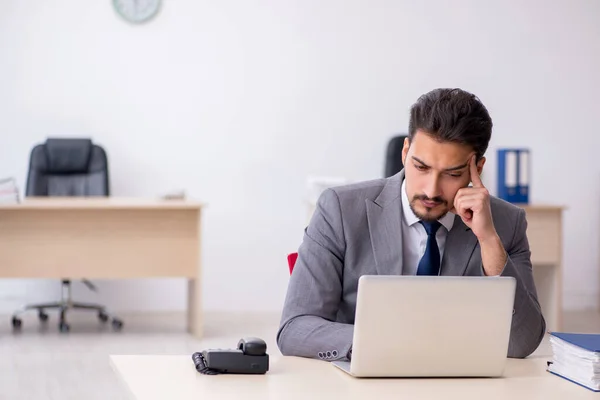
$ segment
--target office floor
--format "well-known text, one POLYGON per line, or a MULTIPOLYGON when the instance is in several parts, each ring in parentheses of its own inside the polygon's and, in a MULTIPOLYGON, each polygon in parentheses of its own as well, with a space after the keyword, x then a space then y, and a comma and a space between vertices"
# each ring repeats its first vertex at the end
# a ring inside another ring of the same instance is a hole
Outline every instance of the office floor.
MULTIPOLYGON (((267 340, 269 354, 279 354, 275 344, 275 336, 279 318, 278 314, 207 314, 205 320, 206 328, 204 340, 198 342, 185 332, 184 314, 122 315, 127 325, 122 332, 113 332, 109 326, 102 327, 92 314, 74 314, 69 319, 72 331, 67 335, 58 333, 55 315, 51 315, 51 319, 46 328, 42 328, 34 314, 25 318, 22 331, 18 335, 12 332, 9 316, 0 316, 0 399, 34 399, 38 400, 55 399, 67 400, 74 399, 101 399, 122 400, 131 399, 125 387, 111 369, 108 360, 109 354, 187 354, 207 348, 221 347, 234 347, 242 336, 256 336, 267 340)), ((600 313, 594 312, 565 313, 565 330, 581 332, 600 332, 600 313)), ((190 368, 194 367, 190 358, 190 368)))

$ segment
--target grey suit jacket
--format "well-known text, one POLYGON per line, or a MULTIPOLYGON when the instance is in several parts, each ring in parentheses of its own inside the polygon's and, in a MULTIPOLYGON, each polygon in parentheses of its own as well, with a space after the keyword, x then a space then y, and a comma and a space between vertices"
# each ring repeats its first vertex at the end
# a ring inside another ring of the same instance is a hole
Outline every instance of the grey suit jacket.
MULTIPOLYGON (((352 344, 358 282, 361 275, 402 275, 401 184, 404 178, 404 170, 389 178, 369 181, 326 190, 319 198, 315 212, 305 232, 303 241, 298 251, 298 259, 290 279, 277 338, 278 347, 284 355, 289 355, 330 360, 348 359, 352 344)), ((516 277, 517 285, 508 353, 509 357, 526 357, 537 348, 545 332, 545 323, 538 301, 533 279, 529 245, 526 235, 526 220, 524 210, 492 196, 491 205, 493 220, 498 234, 508 254, 508 259, 502 275, 516 277)), ((483 274, 480 248, 476 237, 457 215, 453 226, 447 236, 440 274, 458 276, 483 274)))

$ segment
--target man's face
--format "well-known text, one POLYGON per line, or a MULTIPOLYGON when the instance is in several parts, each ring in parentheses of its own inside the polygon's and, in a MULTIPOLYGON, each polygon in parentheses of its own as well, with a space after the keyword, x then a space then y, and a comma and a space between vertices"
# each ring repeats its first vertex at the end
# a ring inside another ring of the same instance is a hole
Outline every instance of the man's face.
MULTIPOLYGON (((470 146, 448 142, 439 142, 429 135, 421 131, 417 131, 413 137, 412 143, 405 139, 402 156, 405 169, 406 189, 411 208, 417 217, 426 221, 433 221, 437 220, 453 209, 454 199, 459 189, 467 187, 471 181, 469 170, 469 161, 475 152, 470 146)), ((482 157, 476 165, 480 175, 486 159, 482 157)))

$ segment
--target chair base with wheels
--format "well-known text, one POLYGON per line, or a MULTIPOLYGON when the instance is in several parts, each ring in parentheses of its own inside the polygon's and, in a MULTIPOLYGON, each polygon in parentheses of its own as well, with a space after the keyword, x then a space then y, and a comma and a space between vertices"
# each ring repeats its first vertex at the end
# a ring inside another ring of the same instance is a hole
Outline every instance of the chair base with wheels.
MULTIPOLYGON (((58 327, 61 332, 68 332, 70 327, 66 320, 66 314, 68 310, 84 310, 97 311, 100 322, 107 322, 111 320, 112 327, 116 330, 120 330, 123 325, 122 321, 109 313, 106 307, 102 305, 96 304, 76 302, 72 301, 71 292, 71 280, 62 280, 62 296, 61 301, 57 302, 35 304, 27 305, 20 310, 14 313, 12 317, 12 325, 14 329, 20 329, 22 326, 22 321, 20 315, 29 310, 37 310, 40 321, 44 323, 48 321, 49 317, 45 310, 54 309, 59 309, 59 323, 58 327)), ((91 282, 84 280, 84 283, 91 289, 95 291, 95 288, 91 282)))

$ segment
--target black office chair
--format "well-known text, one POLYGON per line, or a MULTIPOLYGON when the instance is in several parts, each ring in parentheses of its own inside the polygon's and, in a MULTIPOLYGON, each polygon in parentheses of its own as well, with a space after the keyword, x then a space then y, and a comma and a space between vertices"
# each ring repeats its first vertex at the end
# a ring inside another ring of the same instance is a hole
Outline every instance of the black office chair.
MULTIPOLYGON (((92 143, 91 139, 48 139, 45 143, 36 146, 31 150, 30 162, 25 196, 109 196, 109 178, 107 157, 103 148, 92 143)), ((107 322, 111 317, 104 305, 73 302, 71 296, 71 281, 67 279, 62 279, 62 301, 49 303, 28 305, 13 314, 12 323, 14 328, 18 329, 23 325, 19 315, 28 310, 37 310, 40 321, 44 322, 48 320, 47 309, 58 309, 60 313, 59 328, 62 333, 70 330, 65 317, 67 309, 78 309, 96 311, 101 322, 107 322)), ((119 330, 124 323, 117 318, 112 317, 112 327, 119 330)), ((84 278, 83 282, 92 292, 97 290, 93 283, 84 278)))
POLYGON ((385 161, 385 165, 384 176, 386 178, 394 175, 404 168, 402 161, 402 152, 404 141, 407 137, 406 135, 393 136, 388 143, 387 148, 385 161))

